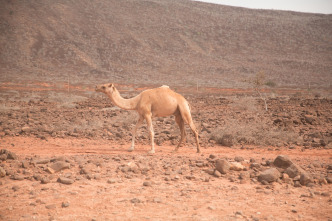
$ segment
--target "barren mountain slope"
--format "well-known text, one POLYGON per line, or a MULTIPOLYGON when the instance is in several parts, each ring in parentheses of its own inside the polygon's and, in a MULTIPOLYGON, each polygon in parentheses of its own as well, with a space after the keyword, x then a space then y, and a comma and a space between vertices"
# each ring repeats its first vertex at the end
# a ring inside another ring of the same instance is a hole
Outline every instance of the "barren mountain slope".
POLYGON ((86 0, 78 1, 51 0, 35 1, 7 1, 0 4, 0 81, 19 81, 36 80, 57 82, 69 80, 73 83, 94 83, 108 81, 115 81, 119 83, 186 85, 187 86, 196 85, 197 81, 204 86, 231 87, 242 87, 248 85, 244 81, 262 71, 274 82, 281 86, 307 87, 309 83, 313 86, 329 87, 332 77, 332 15, 325 15, 263 10, 255 10, 187 1, 150 0, 146 1, 135 0, 121 1, 110 0, 90 1, 86 0))

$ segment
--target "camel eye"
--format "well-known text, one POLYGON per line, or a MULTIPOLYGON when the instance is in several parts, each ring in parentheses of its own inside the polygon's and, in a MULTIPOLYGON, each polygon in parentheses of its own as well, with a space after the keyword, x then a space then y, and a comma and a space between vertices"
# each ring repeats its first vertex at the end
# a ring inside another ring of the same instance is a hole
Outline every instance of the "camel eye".
POLYGON ((105 89, 105 86, 102 86, 102 89, 105 89))

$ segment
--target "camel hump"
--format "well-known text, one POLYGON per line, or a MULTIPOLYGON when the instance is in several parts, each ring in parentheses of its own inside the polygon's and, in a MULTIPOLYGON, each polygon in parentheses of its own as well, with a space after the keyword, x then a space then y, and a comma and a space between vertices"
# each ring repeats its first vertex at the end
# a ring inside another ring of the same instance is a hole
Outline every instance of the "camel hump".
POLYGON ((169 86, 167 85, 162 85, 161 88, 169 88, 169 86))

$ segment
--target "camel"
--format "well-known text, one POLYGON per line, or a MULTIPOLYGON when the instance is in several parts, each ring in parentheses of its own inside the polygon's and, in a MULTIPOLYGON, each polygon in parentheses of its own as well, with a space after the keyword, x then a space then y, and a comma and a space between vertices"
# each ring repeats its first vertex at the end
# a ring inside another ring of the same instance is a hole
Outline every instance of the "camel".
POLYGON ((136 110, 139 117, 136 125, 133 130, 131 146, 127 151, 133 151, 135 147, 135 140, 136 132, 140 125, 146 120, 151 141, 151 149, 148 153, 155 154, 154 139, 154 131, 152 123, 152 117, 164 117, 174 115, 176 123, 177 123, 180 129, 181 135, 180 141, 174 151, 177 152, 181 144, 185 139, 186 135, 185 128, 185 123, 189 125, 196 139, 197 153, 200 153, 200 148, 198 136, 198 132, 194 124, 191 116, 189 104, 183 96, 173 91, 167 86, 162 86, 158 88, 145 90, 135 97, 128 99, 123 98, 113 84, 109 83, 96 86, 95 90, 98 92, 103 92, 110 98, 114 105, 126 110, 136 110))

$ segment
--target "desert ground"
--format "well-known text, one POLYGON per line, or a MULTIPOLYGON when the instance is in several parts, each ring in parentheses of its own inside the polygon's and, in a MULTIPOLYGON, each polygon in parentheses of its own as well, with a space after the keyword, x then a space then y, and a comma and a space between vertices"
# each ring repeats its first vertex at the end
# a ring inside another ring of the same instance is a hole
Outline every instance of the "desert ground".
MULTIPOLYGON (((190 101, 194 121, 199 129, 202 153, 196 154, 194 138, 187 125, 187 141, 177 152, 173 151, 181 135, 172 117, 153 119, 156 133, 156 153, 152 155, 147 153, 150 148, 147 129, 144 125, 139 129, 135 151, 129 152, 131 129, 135 126, 136 116, 134 112, 122 110, 114 106, 105 95, 94 92, 92 88, 77 85, 68 92, 66 86, 58 90, 48 84, 13 85, 2 83, 1 88, 0 168, 1 220, 328 220, 332 219, 331 177, 332 173, 331 130, 331 100, 323 96, 328 94, 303 91, 280 90, 268 93, 268 112, 264 112, 264 104, 252 90, 204 88, 199 91, 195 88, 177 89, 190 101), (271 180, 262 178, 262 174, 272 168, 277 169, 277 175, 271 180), (298 170, 293 177, 289 176, 288 165, 294 165, 298 170), (217 166, 220 161, 230 164, 224 171, 217 166), (286 161, 280 164, 277 159, 286 155, 286 161)), ((123 97, 130 97, 147 88, 130 85, 117 85, 123 97)))
POLYGON ((125 0, 72 1, 62 0, 23 1, 7 0, 0 3, 0 220, 85 220, 89 221, 114 220, 277 220, 332 220, 332 86, 332 15, 272 10, 259 10, 211 4, 188 0, 125 0), (139 127, 135 151, 129 153, 132 132, 137 120, 136 112, 119 109, 104 94, 95 92, 95 85, 113 82, 124 98, 131 98, 144 90, 166 85, 186 98, 190 104, 193 120, 198 130, 202 153, 196 154, 195 139, 186 125, 187 139, 177 152, 173 152, 180 138, 180 133, 173 116, 154 119, 156 154, 149 155, 150 144, 146 123, 139 127))

